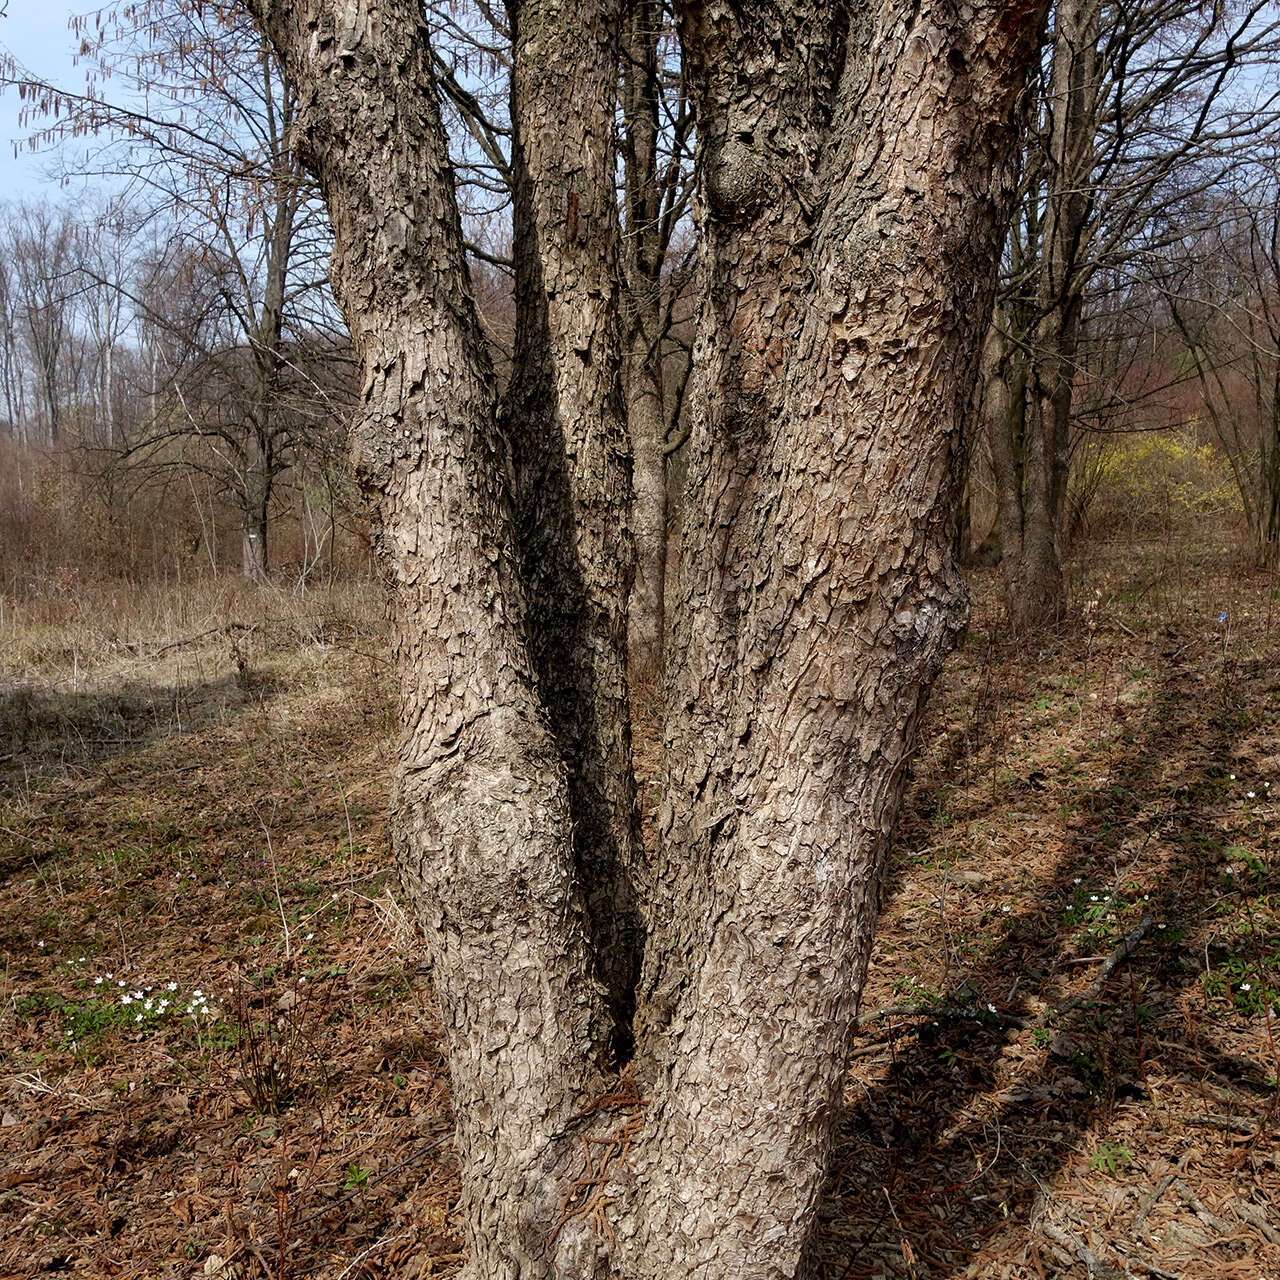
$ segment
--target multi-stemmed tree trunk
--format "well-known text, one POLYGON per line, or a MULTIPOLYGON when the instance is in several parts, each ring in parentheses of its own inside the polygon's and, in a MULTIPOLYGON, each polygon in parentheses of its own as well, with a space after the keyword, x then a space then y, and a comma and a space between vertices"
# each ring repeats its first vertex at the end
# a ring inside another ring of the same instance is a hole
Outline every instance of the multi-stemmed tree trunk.
MULTIPOLYGON (((623 218, 618 269, 609 293, 620 315, 624 428, 630 440, 632 499, 629 521, 635 571, 627 615, 629 677, 649 700, 660 689, 665 621, 665 570, 668 542, 667 461, 672 424, 681 404, 687 369, 671 359, 671 330, 676 299, 689 282, 684 261, 671 262, 673 238, 688 211, 690 120, 672 63, 670 9, 662 0, 619 0, 610 6, 609 53, 619 81, 607 104, 618 138, 618 201, 623 218)), ((470 54, 488 64, 491 50, 518 32, 520 6, 508 5, 505 25, 492 7, 481 6, 479 32, 467 33, 456 24, 445 23, 457 48, 433 50, 439 91, 464 128, 450 142, 463 142, 457 168, 463 207, 479 205, 500 186, 509 191, 515 212, 512 231, 523 242, 512 255, 524 341, 516 367, 518 391, 506 404, 518 416, 526 411, 514 402, 529 396, 538 378, 524 365, 543 337, 527 306, 540 268, 530 267, 530 196, 539 184, 520 158, 521 143, 492 110, 496 83, 479 94, 458 79, 457 67, 468 67, 470 54)), ((495 81, 507 80, 511 120, 518 134, 531 81, 561 90, 583 87, 567 81, 561 67, 512 60, 495 71, 495 81)), ((586 238, 617 225, 615 213, 593 199, 589 216, 579 209, 577 226, 586 238)), ((538 129, 556 125, 566 102, 581 103, 548 93, 538 129)), ((564 288, 573 278, 571 271, 547 294, 561 310, 571 311, 564 288)), ((554 548, 558 541, 547 531, 541 535, 545 547, 554 548)), ((428 4, 429 17, 452 6, 428 4)), ((541 43, 545 24, 538 20, 537 40, 541 43)), ((489 257, 473 243, 468 252, 489 257)))
POLYGON ((511 10, 521 197, 517 209, 521 365, 502 411, 469 290, 424 24, 415 0, 250 0, 300 89, 300 146, 321 180, 336 231, 333 279, 366 374, 353 447, 391 596, 403 736, 394 820, 398 862, 429 941, 448 1043, 473 1277, 795 1277, 802 1267, 821 1189, 874 921, 881 868, 924 695, 967 614, 949 550, 954 447, 971 394, 1007 201, 1019 93, 1041 20, 1038 3, 956 6, 944 0, 687 7, 680 16, 699 118, 702 300, 681 584, 668 683, 666 791, 658 865, 650 875, 635 854, 627 761, 614 731, 626 710, 617 657, 627 574, 627 447, 618 430, 619 345, 609 317, 616 243, 603 98, 616 73, 616 14, 593 0, 523 0, 511 10), (635 986, 638 912, 648 927, 641 975, 635 986))

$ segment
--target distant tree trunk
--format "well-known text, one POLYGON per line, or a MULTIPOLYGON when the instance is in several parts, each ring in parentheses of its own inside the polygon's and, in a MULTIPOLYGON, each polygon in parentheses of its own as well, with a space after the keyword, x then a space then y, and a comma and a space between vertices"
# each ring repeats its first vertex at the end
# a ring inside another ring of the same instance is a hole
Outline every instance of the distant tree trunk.
POLYGON ((114 373, 114 341, 108 340, 103 345, 101 361, 100 388, 101 405, 105 432, 105 444, 108 449, 114 448, 117 438, 115 404, 114 373))
POLYGON ((250 409, 246 432, 245 455, 243 573, 246 578, 261 583, 269 578, 268 529, 271 497, 279 469, 279 430, 276 422, 279 411, 280 372, 284 362, 283 350, 285 294, 299 196, 288 156, 279 140, 273 150, 281 161, 275 173, 275 198, 270 206, 271 224, 267 239, 263 299, 250 332, 250 409))
POLYGON ((631 343, 627 355, 628 421, 633 441, 635 501, 633 507, 637 569, 635 587, 632 594, 629 640, 632 673, 637 685, 650 695, 658 692, 662 677, 664 645, 667 542, 666 419, 660 356, 651 355, 646 335, 640 335, 631 343))
POLYGON ((243 488, 241 493, 242 541, 242 574, 247 580, 264 584, 268 578, 268 525, 272 478, 266 452, 256 430, 252 428, 247 435, 244 456, 243 488))
MULTIPOLYGON (((596 97, 616 26, 603 6, 522 2, 515 11, 515 128, 528 187, 518 189, 518 244, 539 255, 519 284, 544 331, 504 415, 517 461, 510 467, 485 346, 470 296, 424 22, 416 0, 253 0, 302 92, 305 153, 322 180, 335 231, 334 279, 366 376, 353 445, 391 598, 403 738, 393 824, 399 866, 429 943, 451 1067, 470 1256, 465 1274, 478 1280, 785 1280, 801 1273, 824 1179, 887 845, 924 696, 967 611, 950 553, 955 441, 969 402, 1008 198, 1017 97, 1034 49, 1039 7, 891 1, 856 10, 805 0, 760 13, 689 7, 681 17, 700 113, 703 296, 679 613, 670 663, 664 844, 636 1016, 637 1055, 627 1062, 611 925, 601 926, 597 862, 576 838, 580 811, 597 797, 556 696, 611 709, 616 629, 604 605, 620 586, 601 549, 626 523, 630 497, 605 449, 615 444, 609 292, 593 265, 608 262, 608 232, 584 228, 614 172, 596 97), (576 552, 551 568, 531 562, 530 475, 553 490, 538 499, 576 552), (585 610, 560 609, 563 570, 578 573, 585 610), (551 655, 594 684, 566 690, 551 655), (583 662, 568 638, 611 650, 583 662), (561 432, 546 438, 548 404, 561 432)), ((615 741, 600 734, 595 750, 610 762, 615 741)))
POLYGON ((1045 159, 1048 177, 1039 247, 1037 321, 1031 334, 1030 385, 1026 385, 1027 367, 1021 356, 1005 353, 999 376, 1014 378, 1003 393, 987 392, 1009 406, 988 418, 994 451, 1001 453, 995 471, 1000 488, 1002 553, 1007 609, 1015 630, 1026 631, 1061 621, 1066 609, 1066 586, 1063 571, 1064 520, 1070 457, 1072 408, 1080 339, 1084 281, 1079 265, 1088 248, 1085 239, 1093 199, 1089 190, 1097 125, 1100 0, 1060 0, 1056 7, 1048 107, 1051 115, 1045 159))

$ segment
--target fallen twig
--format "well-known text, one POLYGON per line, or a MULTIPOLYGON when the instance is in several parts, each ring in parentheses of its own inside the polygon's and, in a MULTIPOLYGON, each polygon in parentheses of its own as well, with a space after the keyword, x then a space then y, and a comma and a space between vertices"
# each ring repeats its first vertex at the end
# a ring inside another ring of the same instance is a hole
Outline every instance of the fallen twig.
POLYGON ((380 1239, 359 1253, 338 1276, 336 1280, 343 1280, 354 1273, 357 1268, 373 1253, 388 1246, 398 1240, 404 1238, 404 1233, 390 1236, 380 1239))
POLYGON ((1244 1117, 1212 1113, 1207 1115, 1184 1117, 1183 1122, 1191 1126, 1223 1129, 1248 1138, 1253 1138, 1258 1133, 1258 1126, 1244 1117))
POLYGON ((1123 1280, 1123 1273, 1102 1261, 1083 1241, 1073 1234, 1046 1222, 1040 1230, 1050 1239, 1069 1249, 1074 1249, 1076 1255, 1085 1266, 1088 1276, 1093 1280, 1123 1280))
POLYGON ((1280 1246, 1280 1232, 1271 1226, 1263 1206, 1242 1200, 1232 1201, 1232 1210, 1240 1220, 1258 1229, 1271 1244, 1280 1246))
POLYGON ((1177 1178, 1184 1167, 1188 1157, 1185 1153, 1173 1171, 1165 1175, 1160 1181, 1154 1191, 1142 1205, 1131 1226, 1131 1234, 1135 1234, 1141 1228, 1151 1211, 1164 1195, 1177 1178))
POLYGON ((1099 994, 1120 964, 1130 956, 1154 925, 1154 918, 1149 912, 1126 934, 1100 968, 1098 976, 1086 991, 1068 999, 1054 1011, 1056 1017, 1068 1013, 1099 994))
POLYGON ((1179 1179, 1174 1183, 1179 1196, 1187 1207, 1191 1209, 1204 1224, 1225 1238, 1230 1238, 1233 1234, 1230 1225, 1207 1208, 1185 1183, 1179 1179))
POLYGON ((248 624, 233 622, 185 637, 166 644, 152 651, 152 656, 157 656, 170 650, 191 644, 214 635, 227 634, 234 631, 252 632, 258 630, 258 624, 248 624))

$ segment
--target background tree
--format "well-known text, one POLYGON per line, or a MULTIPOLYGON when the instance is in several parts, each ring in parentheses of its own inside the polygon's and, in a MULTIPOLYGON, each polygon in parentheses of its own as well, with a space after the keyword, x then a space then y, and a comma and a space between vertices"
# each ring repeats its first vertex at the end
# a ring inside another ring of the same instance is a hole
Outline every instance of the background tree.
POLYGON ((16 400, 22 404, 18 415, 26 436, 52 444, 59 443, 77 362, 73 351, 71 315, 76 297, 73 223, 67 213, 45 206, 23 205, 9 221, 7 253, 11 315, 15 332, 9 342, 22 351, 27 380, 18 371, 16 359, 11 367, 16 377, 16 400), (27 403, 35 412, 28 418, 27 403))
POLYGON ((630 822, 626 779, 593 780, 620 763, 608 725, 621 715, 618 610, 629 496, 619 461, 621 349, 612 315, 617 232, 605 191, 614 167, 602 110, 618 78, 618 13, 606 3, 512 4, 514 127, 530 234, 517 237, 517 369, 527 415, 498 414, 491 364, 471 299, 426 26, 412 2, 253 1, 300 94, 299 147, 324 188, 335 232, 333 277, 365 375, 353 446, 392 600, 403 734, 396 804, 397 859, 429 941, 449 1045, 473 1275, 795 1276, 809 1238, 873 924, 883 856, 925 692, 965 618, 964 592, 949 559, 954 443, 968 404, 1004 221, 1020 91, 1041 18, 1037 7, 880 4, 681 12, 701 161, 700 354, 668 726, 667 809, 656 875, 632 865, 583 805, 613 804, 612 832, 630 822), (531 463, 571 548, 531 574, 522 521, 531 463), (606 732, 567 735, 545 656, 564 652, 606 732), (599 910, 614 885, 624 921, 635 898, 650 929, 639 990, 630 990, 632 938, 599 910))
POLYGON ((1211 201, 1212 223, 1167 263, 1164 285, 1169 312, 1183 344, 1182 359, 1194 369, 1213 436, 1227 459, 1252 538, 1263 560, 1273 563, 1280 554, 1280 188, 1270 174, 1260 182, 1211 201))
MULTIPOLYGON (((122 6, 77 22, 89 71, 84 92, 76 93, 14 73, 27 97, 30 122, 44 121, 36 140, 47 146, 87 136, 109 141, 78 167, 126 182, 123 199, 139 221, 146 211, 170 226, 169 238, 187 263, 213 263, 220 285, 208 298, 220 311, 199 329, 216 336, 221 349, 196 353, 206 374, 213 359, 219 370, 211 385, 217 401, 206 417, 200 398, 185 397, 180 411, 133 427, 126 445, 131 457, 173 458, 165 443, 188 432, 220 443, 206 458, 223 460, 222 488, 233 497, 242 517, 242 572, 259 581, 267 576, 270 510, 277 484, 301 457, 306 418, 285 402, 286 372, 304 345, 318 336, 330 356, 336 353, 335 318, 322 273, 328 231, 310 182, 293 155, 289 138, 296 103, 280 76, 273 51, 234 5, 152 0, 147 4, 122 6)), ((150 333, 163 321, 159 314, 150 317, 150 333)), ((156 370, 176 380, 178 369, 156 370)))
POLYGON ((1270 99, 1259 105, 1242 96, 1241 69, 1263 65, 1275 50, 1276 28, 1268 4, 1213 5, 1178 0, 1058 0, 1034 130, 1027 145, 1021 196, 1014 222, 1005 283, 987 351, 983 419, 996 480, 1003 573, 1010 618, 1021 629, 1060 619, 1067 599, 1062 569, 1064 526, 1076 391, 1088 329, 1088 299, 1095 280, 1109 281, 1181 231, 1177 223, 1196 207, 1196 195, 1242 164, 1242 150, 1273 115, 1270 99))
POLYGON ((678 305, 690 288, 688 253, 679 252, 678 235, 692 189, 687 156, 693 117, 685 95, 669 10, 660 0, 631 0, 626 9, 621 53, 620 156, 623 219, 622 258, 625 394, 635 476, 633 522, 636 545, 636 578, 630 606, 629 650, 632 676, 646 692, 660 687, 665 630, 666 569, 668 554, 668 458, 679 446, 677 426, 690 366, 685 353, 670 350, 678 305))

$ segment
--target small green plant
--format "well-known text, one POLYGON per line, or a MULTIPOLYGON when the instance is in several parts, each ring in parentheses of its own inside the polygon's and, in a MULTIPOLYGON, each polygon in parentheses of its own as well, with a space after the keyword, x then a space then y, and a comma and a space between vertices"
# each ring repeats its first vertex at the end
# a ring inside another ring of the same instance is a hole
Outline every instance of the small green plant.
POLYGON ((1206 970, 1201 976, 1202 987, 1208 997, 1217 997, 1226 993, 1227 983, 1222 975, 1212 970, 1206 970))
POLYGON ((1090 1159, 1089 1167, 1098 1172, 1104 1172, 1114 1177, 1133 1162, 1134 1152, 1122 1143, 1103 1142, 1090 1159))
POLYGON ((344 1191, 351 1191, 363 1189, 367 1185, 369 1178, 369 1171, 363 1168, 357 1162, 352 1162, 348 1167, 346 1178, 343 1187, 344 1191))
POLYGON ((1102 944, 1115 938, 1115 923, 1125 904, 1117 897, 1107 891, 1092 891, 1082 886, 1076 886, 1072 900, 1064 913, 1064 922, 1082 928, 1087 937, 1102 944))
POLYGON ((1046 1048, 1052 1043, 1054 1034, 1052 1030, 1046 1027, 1037 1027, 1032 1030, 1032 1038, 1033 1042, 1037 1047, 1046 1048))
POLYGON ((1228 998, 1242 1017, 1249 1018, 1261 1015, 1270 1006, 1280 1006, 1280 991, 1266 980, 1272 970, 1279 968, 1280 953, 1274 952, 1261 960, 1256 970, 1238 953, 1228 954, 1218 968, 1206 970, 1202 975, 1201 982, 1207 996, 1228 998))

